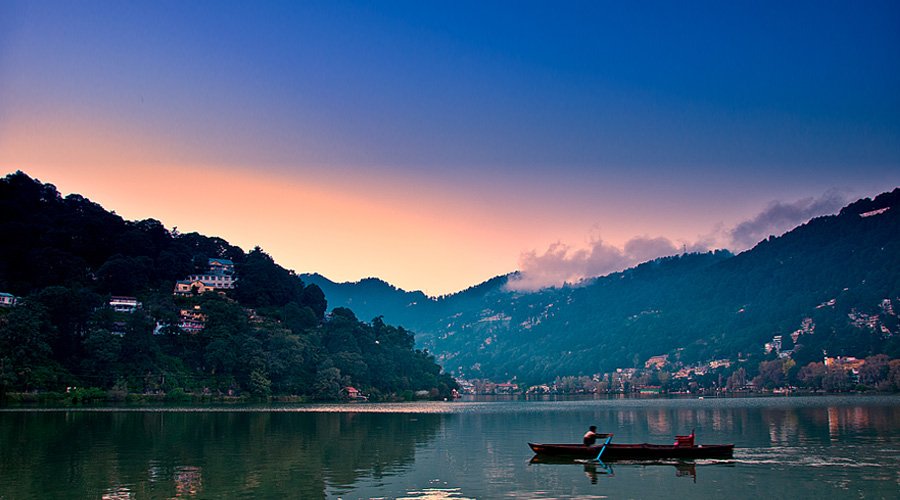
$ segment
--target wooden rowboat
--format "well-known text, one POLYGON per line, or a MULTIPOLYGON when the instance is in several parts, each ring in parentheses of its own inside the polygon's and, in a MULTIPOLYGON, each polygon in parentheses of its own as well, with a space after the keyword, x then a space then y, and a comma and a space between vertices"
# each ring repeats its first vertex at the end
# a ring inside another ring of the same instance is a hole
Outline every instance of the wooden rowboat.
POLYGON ((604 444, 587 445, 579 444, 548 444, 528 443, 531 449, 538 455, 543 456, 581 458, 598 458, 605 461, 622 460, 692 459, 707 458, 731 458, 733 454, 734 444, 693 445, 693 433, 689 436, 678 436, 676 443, 671 445, 649 444, 618 444, 609 442, 604 444))

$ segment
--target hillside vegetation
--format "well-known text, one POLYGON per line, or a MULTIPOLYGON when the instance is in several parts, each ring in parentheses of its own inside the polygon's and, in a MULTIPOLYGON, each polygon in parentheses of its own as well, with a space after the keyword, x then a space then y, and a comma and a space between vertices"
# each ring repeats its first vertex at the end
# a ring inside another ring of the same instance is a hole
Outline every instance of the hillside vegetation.
POLYGON ((761 362, 789 359, 798 369, 829 356, 867 357, 881 354, 900 358, 900 323, 897 315, 900 298, 900 189, 848 205, 837 215, 816 218, 782 236, 771 237, 737 256, 725 251, 666 257, 627 270, 574 285, 528 293, 510 292, 504 285, 516 275, 502 276, 462 292, 434 299, 382 285, 335 284, 319 276, 309 276, 335 304, 350 303, 381 311, 388 320, 416 330, 420 346, 428 348, 449 371, 461 377, 535 383, 551 381, 560 376, 584 376, 613 372, 618 368, 643 368, 652 356, 667 355, 667 370, 703 365, 716 360, 732 361, 724 376, 745 367, 748 380, 757 374, 761 362), (780 336, 779 349, 764 350, 780 336))
POLYGON ((79 195, 61 196, 54 187, 18 172, 0 181, 0 291, 18 297, 17 306, 0 308, 0 392, 63 391, 72 387, 91 387, 119 394, 136 393, 234 395, 292 395, 308 399, 335 400, 347 395, 350 386, 373 398, 409 397, 424 390, 430 397, 447 397, 455 385, 428 353, 415 349, 411 331, 388 325, 380 318, 361 323, 349 308, 338 307, 326 316, 327 303, 320 288, 305 283, 257 247, 248 253, 220 238, 169 231, 157 220, 128 221, 79 195), (173 295, 174 284, 190 275, 205 273, 211 257, 233 261, 237 287, 217 293, 173 295), (141 307, 124 312, 109 307, 111 296, 136 297, 141 307), (195 328, 189 332, 179 325, 191 317, 195 328))

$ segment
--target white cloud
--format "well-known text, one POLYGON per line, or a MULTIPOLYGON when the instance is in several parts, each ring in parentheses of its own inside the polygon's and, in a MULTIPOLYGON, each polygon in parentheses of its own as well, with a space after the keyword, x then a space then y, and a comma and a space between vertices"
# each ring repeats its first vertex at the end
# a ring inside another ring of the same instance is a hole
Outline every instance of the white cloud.
POLYGON ((545 253, 539 255, 536 251, 524 252, 520 258, 520 274, 508 284, 508 288, 517 291, 533 291, 566 283, 576 283, 586 278, 600 276, 619 271, 651 259, 666 255, 674 255, 680 251, 668 238, 637 237, 628 241, 622 250, 596 238, 588 249, 576 249, 559 242, 552 244, 545 253))
POLYGON ((730 239, 729 246, 735 252, 746 250, 771 235, 779 236, 817 216, 835 213, 847 203, 845 196, 833 188, 818 198, 806 198, 790 203, 778 201, 771 202, 767 208, 753 218, 737 225, 727 233, 730 239))
POLYGON ((677 245, 669 238, 643 236, 632 238, 621 248, 609 244, 598 238, 594 239, 588 247, 579 249, 560 242, 553 243, 542 255, 534 250, 521 253, 519 265, 520 273, 508 283, 507 288, 517 291, 534 291, 544 288, 577 283, 583 279, 601 276, 620 271, 647 261, 684 252, 705 252, 711 249, 726 247, 735 252, 746 250, 771 234, 780 235, 817 216, 834 213, 846 204, 846 198, 836 190, 830 190, 818 198, 806 198, 793 202, 773 201, 759 214, 726 230, 720 225, 712 229, 709 234, 699 236, 695 242, 680 241, 677 245))

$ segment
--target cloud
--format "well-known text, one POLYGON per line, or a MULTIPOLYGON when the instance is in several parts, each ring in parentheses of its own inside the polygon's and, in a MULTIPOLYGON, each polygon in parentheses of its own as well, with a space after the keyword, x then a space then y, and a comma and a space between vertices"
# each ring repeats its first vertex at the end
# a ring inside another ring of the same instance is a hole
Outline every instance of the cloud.
POLYGON ((726 247, 735 252, 746 250, 771 234, 780 235, 815 217, 836 212, 848 202, 843 194, 833 189, 816 198, 806 198, 793 202, 773 201, 759 214, 728 229, 720 224, 713 228, 708 234, 699 236, 695 242, 679 241, 677 245, 669 238, 643 236, 632 238, 621 249, 598 238, 592 240, 588 248, 577 249, 561 242, 553 243, 542 255, 533 250, 521 254, 519 264, 520 273, 508 283, 507 288, 516 291, 535 291, 545 288, 577 283, 587 278, 602 276, 623 270, 653 259, 683 253, 706 252, 712 249, 726 247))
POLYGON ((677 254, 681 251, 671 240, 661 237, 637 237, 630 240, 620 249, 605 242, 601 239, 595 239, 588 249, 575 249, 565 244, 558 242, 550 246, 546 252, 539 254, 535 251, 525 252, 520 256, 520 274, 508 283, 507 288, 517 291, 534 291, 544 288, 578 282, 586 278, 600 276, 619 271, 657 257, 677 254))
POLYGON ((848 203, 845 196, 833 188, 818 198, 806 198, 790 203, 775 201, 771 202, 767 208, 753 218, 737 225, 727 233, 730 238, 729 247, 736 252, 746 250, 771 235, 781 235, 817 216, 835 213, 848 203))

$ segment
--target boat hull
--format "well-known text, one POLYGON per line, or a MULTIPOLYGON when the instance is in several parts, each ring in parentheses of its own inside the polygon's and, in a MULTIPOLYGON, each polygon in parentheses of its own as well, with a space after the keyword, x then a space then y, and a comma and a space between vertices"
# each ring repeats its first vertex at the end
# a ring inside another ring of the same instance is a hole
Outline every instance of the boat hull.
MULTIPOLYGON (((605 461, 620 460, 694 459, 703 458, 732 458, 734 445, 730 444, 683 446, 647 444, 617 444, 611 443, 606 446, 601 459, 605 461)), ((529 443, 530 448, 538 455, 545 456, 580 458, 596 458, 603 445, 594 445, 588 446, 577 444, 545 444, 529 443)))

